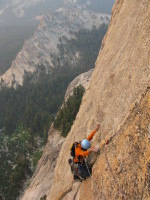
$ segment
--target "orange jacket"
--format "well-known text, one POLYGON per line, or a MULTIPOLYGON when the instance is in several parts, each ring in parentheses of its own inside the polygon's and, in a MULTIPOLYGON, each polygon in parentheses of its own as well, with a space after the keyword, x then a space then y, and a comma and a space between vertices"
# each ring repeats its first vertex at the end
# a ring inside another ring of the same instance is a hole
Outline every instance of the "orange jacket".
MULTIPOLYGON (((88 156, 90 152, 87 150, 86 151, 82 150, 81 144, 77 144, 79 145, 75 148, 75 157, 74 162, 76 162, 74 163, 79 162, 78 156, 79 158, 80 156, 80 160, 83 160, 83 157, 87 156, 87 154, 88 156)), ((90 139, 91 141, 93 137, 97 131, 98 130, 96 130, 92 131, 92 132, 86 139, 90 141, 90 139)))

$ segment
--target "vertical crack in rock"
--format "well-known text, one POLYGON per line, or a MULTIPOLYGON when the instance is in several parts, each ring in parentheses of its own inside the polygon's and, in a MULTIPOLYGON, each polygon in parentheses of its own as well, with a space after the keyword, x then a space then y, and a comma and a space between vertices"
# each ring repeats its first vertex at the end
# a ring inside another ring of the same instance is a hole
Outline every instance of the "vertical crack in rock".
POLYGON ((75 200, 77 195, 80 188, 81 184, 80 184, 74 196, 73 200, 75 200))
POLYGON ((63 193, 58 199, 58 200, 62 200, 66 195, 72 191, 72 187, 71 187, 63 193))
POLYGON ((71 199, 70 198, 69 196, 67 199, 67 195, 69 195, 69 193, 71 197, 73 199, 71 200, 75 200, 77 194, 80 188, 81 184, 80 182, 79 185, 75 186, 75 188, 73 186, 76 184, 73 182, 70 188, 65 191, 58 199, 59 200, 71 199), (75 189, 75 195, 74 193, 72 196, 70 193, 72 192, 74 192, 75 189))

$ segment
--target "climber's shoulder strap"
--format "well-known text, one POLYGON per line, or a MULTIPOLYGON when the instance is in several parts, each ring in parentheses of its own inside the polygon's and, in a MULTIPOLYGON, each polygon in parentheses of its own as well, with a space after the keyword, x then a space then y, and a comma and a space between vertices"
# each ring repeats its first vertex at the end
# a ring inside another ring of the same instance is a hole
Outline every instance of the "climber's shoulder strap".
POLYGON ((77 148, 80 143, 81 142, 74 142, 71 146, 70 150, 70 154, 74 159, 76 157, 75 152, 76 147, 77 148))

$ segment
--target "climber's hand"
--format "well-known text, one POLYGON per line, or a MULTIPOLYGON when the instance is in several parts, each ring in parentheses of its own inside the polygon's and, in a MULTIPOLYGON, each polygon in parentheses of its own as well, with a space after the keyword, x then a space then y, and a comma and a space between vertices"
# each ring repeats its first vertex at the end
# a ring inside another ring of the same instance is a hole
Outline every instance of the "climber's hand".
POLYGON ((91 148, 87 150, 90 152, 97 152, 97 148, 93 147, 92 146, 91 148))
POLYGON ((99 123, 96 128, 96 131, 98 131, 100 126, 99 123))
POLYGON ((95 146, 94 148, 94 152, 98 152, 100 150, 99 146, 95 146))

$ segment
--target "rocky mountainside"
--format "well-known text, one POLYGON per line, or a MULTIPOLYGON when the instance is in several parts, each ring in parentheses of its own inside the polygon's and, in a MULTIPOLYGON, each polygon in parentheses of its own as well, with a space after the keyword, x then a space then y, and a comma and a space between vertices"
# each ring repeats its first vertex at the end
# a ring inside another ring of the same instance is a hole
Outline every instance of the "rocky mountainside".
POLYGON ((20 198, 20 199, 25 200, 38 200, 48 194, 51 188, 52 183, 53 179, 53 175, 56 164, 57 158, 59 154, 61 147, 65 139, 61 136, 60 135, 58 131, 53 128, 53 125, 50 129, 49 134, 49 138, 47 142, 47 144, 43 153, 43 155, 39 162, 35 172, 32 178, 31 183, 29 187, 25 192, 20 198))
MULTIPOLYGON (((105 14, 95 13, 91 11, 87 11, 79 8, 73 9, 62 8, 52 13, 42 16, 38 28, 33 37, 26 41, 25 41, 24 45, 22 49, 18 54, 16 58, 12 63, 11 67, 5 74, 1 76, 1 80, 3 80, 6 85, 10 86, 15 83, 22 85, 23 78, 24 72, 29 72, 33 73, 39 65, 46 67, 48 71, 55 68, 54 59, 59 56, 58 44, 63 43, 63 38, 65 37, 68 39, 75 37, 73 33, 79 31, 81 28, 91 30, 94 26, 98 28, 103 24, 109 24, 110 16, 105 14)), ((79 56, 78 53, 75 55, 75 59, 78 59, 79 56)))
MULTIPOLYGON (((69 199, 80 200, 84 199, 91 200, 96 200, 107 199, 112 200, 131 199, 135 200, 140 199, 150 200, 150 55, 150 30, 149 26, 150 22, 150 0, 116 0, 113 10, 111 22, 96 62, 96 66, 91 79, 89 88, 83 98, 81 106, 78 114, 70 132, 62 145, 53 174, 53 179, 52 184, 46 199, 53 200, 71 200, 69 199), (111 138, 108 145, 100 145, 101 150, 96 162, 93 167, 92 173, 92 177, 80 183, 74 183, 68 162, 70 145, 75 141, 79 141, 88 135, 95 127, 97 123, 100 123, 100 128, 93 139, 92 146, 99 142, 102 144, 106 139, 111 138)), ((26 193, 26 199, 30 199, 30 193, 26 193)))

